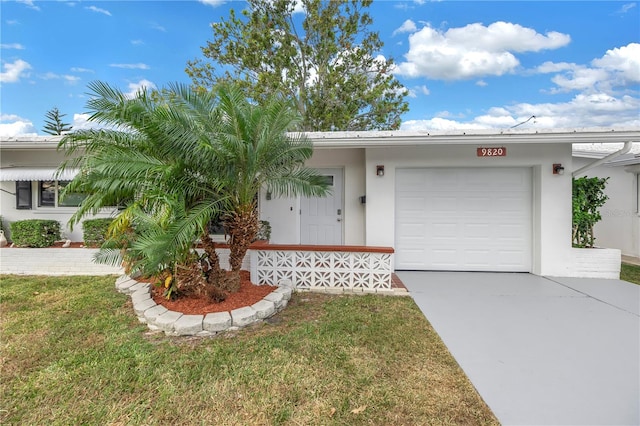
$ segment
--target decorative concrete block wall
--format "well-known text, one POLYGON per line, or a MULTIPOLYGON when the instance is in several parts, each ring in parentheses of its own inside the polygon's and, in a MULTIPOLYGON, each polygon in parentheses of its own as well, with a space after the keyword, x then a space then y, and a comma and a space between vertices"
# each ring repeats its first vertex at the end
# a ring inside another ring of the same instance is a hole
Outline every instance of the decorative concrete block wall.
POLYGON ((299 246, 271 245, 251 250, 251 280, 257 284, 278 285, 283 281, 289 281, 297 290, 309 290, 364 291, 373 292, 390 290, 393 270, 392 263, 392 248, 337 246, 326 247, 320 246, 299 246))

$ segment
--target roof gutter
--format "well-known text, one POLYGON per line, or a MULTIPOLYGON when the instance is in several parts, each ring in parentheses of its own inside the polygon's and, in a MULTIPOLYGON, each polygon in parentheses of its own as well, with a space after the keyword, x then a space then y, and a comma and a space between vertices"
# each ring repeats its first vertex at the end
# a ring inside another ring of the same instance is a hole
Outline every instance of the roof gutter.
POLYGON ((625 154, 631 151, 632 146, 633 142, 627 141, 622 149, 618 151, 614 152, 579 169, 572 172, 572 177, 575 177, 586 172, 587 171, 620 156, 625 154))

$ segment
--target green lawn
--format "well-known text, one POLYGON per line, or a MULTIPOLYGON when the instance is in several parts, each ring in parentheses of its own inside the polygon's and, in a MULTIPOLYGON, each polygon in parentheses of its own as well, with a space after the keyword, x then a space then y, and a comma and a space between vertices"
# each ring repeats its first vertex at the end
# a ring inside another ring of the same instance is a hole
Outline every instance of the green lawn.
POLYGON ((0 424, 32 424, 188 425, 199 424, 232 425, 347 425, 498 424, 493 416, 410 297, 344 296, 296 293, 287 308, 268 322, 213 338, 171 338, 150 331, 135 318, 129 298, 114 291, 114 277, 24 277, 2 275, 0 289, 1 335, 0 424))
POLYGON ((640 285, 640 266, 633 265, 624 263, 622 263, 621 270, 620 279, 633 283, 640 285))

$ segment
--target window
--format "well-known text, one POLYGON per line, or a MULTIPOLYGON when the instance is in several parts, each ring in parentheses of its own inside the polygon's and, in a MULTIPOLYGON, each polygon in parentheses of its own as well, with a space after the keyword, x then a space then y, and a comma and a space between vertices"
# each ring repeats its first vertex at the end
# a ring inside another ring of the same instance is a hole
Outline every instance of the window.
POLYGON ((39 191, 38 206, 43 207, 55 207, 56 189, 56 181, 39 181, 39 191))
POLYGON ((332 187, 334 184, 334 176, 330 175, 324 175, 323 174, 322 179, 327 185, 327 186, 332 187))
MULTIPOLYGON (((63 207, 75 207, 79 206, 82 201, 86 198, 86 194, 72 193, 67 193, 63 200, 58 199, 58 206, 63 207)), ((58 190, 60 191, 70 183, 70 181, 58 181, 58 190)))
POLYGON ((69 184, 69 181, 39 181, 39 200, 38 205, 41 207, 77 207, 86 196, 85 194, 68 193, 64 199, 65 200, 60 200, 60 191, 69 184))
POLYGON ((16 209, 32 209, 32 190, 30 181, 16 181, 16 209))

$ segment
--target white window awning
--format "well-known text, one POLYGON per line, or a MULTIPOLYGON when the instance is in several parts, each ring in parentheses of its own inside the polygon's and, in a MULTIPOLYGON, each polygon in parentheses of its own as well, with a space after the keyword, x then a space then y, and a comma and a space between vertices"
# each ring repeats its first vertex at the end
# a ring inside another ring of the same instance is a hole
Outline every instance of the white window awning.
POLYGON ((0 169, 0 181, 42 181, 55 180, 68 181, 73 179, 78 173, 78 169, 67 168, 62 172, 58 172, 58 167, 9 167, 0 169))

